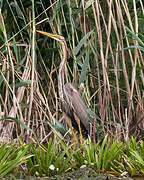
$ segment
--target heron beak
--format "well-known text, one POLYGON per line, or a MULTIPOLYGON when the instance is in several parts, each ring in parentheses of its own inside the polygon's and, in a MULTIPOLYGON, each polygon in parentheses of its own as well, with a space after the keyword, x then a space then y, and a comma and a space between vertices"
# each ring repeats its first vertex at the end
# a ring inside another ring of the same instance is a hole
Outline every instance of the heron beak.
POLYGON ((59 35, 45 32, 37 30, 36 29, 37 32, 42 34, 53 39, 59 40, 59 35))

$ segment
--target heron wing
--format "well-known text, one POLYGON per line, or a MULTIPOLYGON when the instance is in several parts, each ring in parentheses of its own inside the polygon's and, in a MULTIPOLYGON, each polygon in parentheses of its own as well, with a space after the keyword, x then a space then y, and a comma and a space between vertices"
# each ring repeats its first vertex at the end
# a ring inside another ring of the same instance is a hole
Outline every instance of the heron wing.
POLYGON ((72 112, 73 111, 80 120, 80 121, 89 132, 89 126, 88 115, 87 108, 80 94, 74 87, 71 83, 66 83, 64 87, 65 95, 66 95, 65 98, 67 105, 68 107, 69 105, 69 110, 70 108, 72 112))

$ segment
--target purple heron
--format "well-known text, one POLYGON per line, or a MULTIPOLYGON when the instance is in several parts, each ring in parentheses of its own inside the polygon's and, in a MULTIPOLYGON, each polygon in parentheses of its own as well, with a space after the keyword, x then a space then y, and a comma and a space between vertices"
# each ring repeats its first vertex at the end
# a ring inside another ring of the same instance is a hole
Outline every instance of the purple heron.
POLYGON ((66 120, 71 130, 74 137, 74 140, 77 141, 76 136, 74 132, 73 128, 80 132, 80 142, 82 142, 82 134, 85 138, 86 137, 88 136, 89 128, 88 114, 86 106, 80 94, 71 83, 68 83, 64 84, 64 71, 65 65, 67 58, 67 45, 64 37, 60 35, 54 34, 49 33, 37 30, 37 32, 41 33, 42 34, 58 41, 61 43, 63 52, 63 57, 59 67, 58 83, 58 87, 60 102, 61 103, 63 112, 66 114, 66 120))

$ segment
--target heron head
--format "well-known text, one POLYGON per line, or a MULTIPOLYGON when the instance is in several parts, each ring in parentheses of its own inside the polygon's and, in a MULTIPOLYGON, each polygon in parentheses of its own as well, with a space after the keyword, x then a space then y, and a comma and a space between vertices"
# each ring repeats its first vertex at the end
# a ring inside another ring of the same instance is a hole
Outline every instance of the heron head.
POLYGON ((37 30, 36 31, 46 36, 56 40, 59 41, 65 41, 65 38, 63 36, 55 34, 45 32, 37 30))

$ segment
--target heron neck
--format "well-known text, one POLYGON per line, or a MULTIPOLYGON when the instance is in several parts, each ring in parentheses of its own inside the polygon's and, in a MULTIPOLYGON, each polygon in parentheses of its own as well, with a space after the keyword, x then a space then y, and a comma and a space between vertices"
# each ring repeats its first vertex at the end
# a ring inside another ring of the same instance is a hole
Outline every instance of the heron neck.
POLYGON ((64 71, 67 55, 67 51, 66 42, 62 42, 62 46, 63 54, 62 60, 60 64, 59 70, 59 74, 58 85, 59 95, 60 99, 64 100, 62 99, 64 99, 63 94, 64 96, 64 71))

